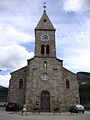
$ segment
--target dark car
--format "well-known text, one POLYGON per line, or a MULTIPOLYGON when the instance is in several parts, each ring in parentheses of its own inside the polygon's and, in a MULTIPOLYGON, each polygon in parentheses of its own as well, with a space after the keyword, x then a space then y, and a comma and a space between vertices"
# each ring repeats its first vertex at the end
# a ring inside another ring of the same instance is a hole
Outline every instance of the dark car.
POLYGON ((78 105, 73 105, 71 106, 69 111, 71 112, 69 113, 77 113, 81 112, 84 113, 85 109, 83 105, 77 104, 78 105))
POLYGON ((6 111, 18 111, 19 109, 19 105, 16 103, 8 103, 6 106, 6 111))

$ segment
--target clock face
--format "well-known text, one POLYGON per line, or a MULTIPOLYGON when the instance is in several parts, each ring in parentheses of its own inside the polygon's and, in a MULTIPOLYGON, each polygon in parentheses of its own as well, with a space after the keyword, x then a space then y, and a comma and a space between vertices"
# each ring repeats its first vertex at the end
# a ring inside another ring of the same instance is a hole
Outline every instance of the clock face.
POLYGON ((42 76, 42 80, 46 81, 47 79, 48 81, 48 77, 46 73, 45 72, 42 76))
POLYGON ((46 41, 50 40, 49 39, 49 36, 47 34, 43 34, 41 37, 41 40, 46 41))

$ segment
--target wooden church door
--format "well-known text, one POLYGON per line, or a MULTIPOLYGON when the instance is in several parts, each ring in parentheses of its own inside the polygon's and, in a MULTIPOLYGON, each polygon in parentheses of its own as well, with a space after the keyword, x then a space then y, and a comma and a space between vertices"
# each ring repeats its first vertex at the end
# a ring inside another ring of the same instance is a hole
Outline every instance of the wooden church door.
POLYGON ((43 91, 41 94, 41 111, 45 112, 49 112, 50 110, 50 95, 48 91, 43 91))

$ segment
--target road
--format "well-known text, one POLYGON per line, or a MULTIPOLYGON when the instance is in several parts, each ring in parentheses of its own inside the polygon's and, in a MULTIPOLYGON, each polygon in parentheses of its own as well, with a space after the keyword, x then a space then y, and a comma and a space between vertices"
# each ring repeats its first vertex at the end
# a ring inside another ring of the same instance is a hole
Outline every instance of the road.
POLYGON ((28 113, 28 116, 23 115, 22 117, 21 112, 16 113, 12 112, 7 112, 3 109, 0 109, 0 120, 90 120, 90 112, 85 112, 84 114, 80 113, 78 114, 74 114, 70 115, 69 113, 64 113, 58 114, 58 113, 54 115, 53 113, 42 113, 40 114, 36 113, 33 115, 32 113, 28 113))

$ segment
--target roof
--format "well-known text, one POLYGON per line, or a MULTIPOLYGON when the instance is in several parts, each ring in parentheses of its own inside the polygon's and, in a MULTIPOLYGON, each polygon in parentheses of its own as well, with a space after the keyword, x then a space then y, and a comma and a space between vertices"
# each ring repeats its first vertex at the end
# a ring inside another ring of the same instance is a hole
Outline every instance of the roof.
POLYGON ((50 30, 55 31, 55 29, 48 16, 46 12, 45 10, 42 16, 35 29, 36 30, 50 30))

